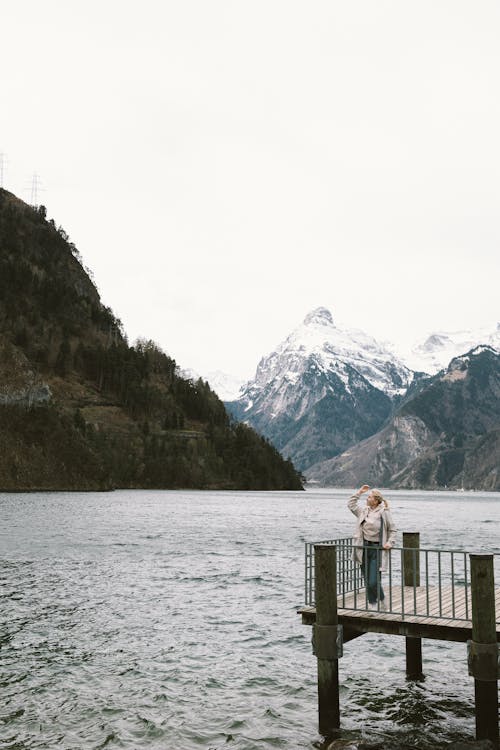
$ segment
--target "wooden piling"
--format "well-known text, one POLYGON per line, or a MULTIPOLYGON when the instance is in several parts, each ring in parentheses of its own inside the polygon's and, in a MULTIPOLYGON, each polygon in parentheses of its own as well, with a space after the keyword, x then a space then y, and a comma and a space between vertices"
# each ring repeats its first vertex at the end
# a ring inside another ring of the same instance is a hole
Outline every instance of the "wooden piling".
MULTIPOLYGON (((417 532, 403 532, 403 547, 405 548, 403 552, 403 580, 404 586, 409 586, 416 587, 420 586, 420 534, 417 532)), ((406 676, 408 680, 424 680, 422 658, 422 642, 421 638, 415 638, 405 637, 406 653, 406 676)))
POLYGON ((318 669, 318 696, 319 730, 322 735, 327 738, 337 735, 340 725, 339 688, 338 658, 330 658, 335 651, 333 642, 336 638, 336 633, 338 624, 336 578, 336 545, 315 545, 315 590, 316 612, 315 645, 318 669), (326 636, 325 642, 330 641, 330 655, 328 649, 318 648, 320 634, 326 636))
POLYGON ((472 624, 472 642, 470 646, 479 657, 472 670, 474 675, 475 695, 476 740, 490 739, 498 748, 499 739, 498 696, 497 662, 498 652, 496 626, 493 554, 470 554, 471 572, 472 624))

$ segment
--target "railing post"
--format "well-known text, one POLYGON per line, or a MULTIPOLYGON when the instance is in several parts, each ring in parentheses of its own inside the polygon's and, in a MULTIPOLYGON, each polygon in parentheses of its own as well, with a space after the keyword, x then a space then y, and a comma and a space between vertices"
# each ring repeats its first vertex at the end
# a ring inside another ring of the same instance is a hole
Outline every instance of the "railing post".
POLYGON ((470 554, 471 568, 472 630, 472 642, 469 642, 469 673, 474 676, 475 694, 476 740, 489 739, 498 747, 499 737, 498 700, 498 649, 496 631, 495 597, 493 555, 489 554, 470 554))
MULTIPOLYGON (((419 532, 403 532, 403 585, 415 588, 420 586, 420 537, 419 532)), ((413 637, 406 637, 406 676, 408 680, 424 680, 422 660, 422 643, 421 638, 413 637)))
POLYGON ((319 731, 325 738, 337 735, 340 724, 338 660, 338 624, 336 578, 336 545, 314 545, 315 563, 315 588, 316 624, 313 631, 314 647, 317 658, 318 680, 318 695, 319 731))

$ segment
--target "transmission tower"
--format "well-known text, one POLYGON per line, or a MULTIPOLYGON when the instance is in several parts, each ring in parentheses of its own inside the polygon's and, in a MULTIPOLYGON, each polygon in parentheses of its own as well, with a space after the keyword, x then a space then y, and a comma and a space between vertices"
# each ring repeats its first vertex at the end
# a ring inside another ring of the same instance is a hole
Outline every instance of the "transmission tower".
POLYGON ((35 208, 38 204, 38 192, 41 188, 41 182, 38 174, 34 173, 32 178, 31 187, 31 205, 35 208))

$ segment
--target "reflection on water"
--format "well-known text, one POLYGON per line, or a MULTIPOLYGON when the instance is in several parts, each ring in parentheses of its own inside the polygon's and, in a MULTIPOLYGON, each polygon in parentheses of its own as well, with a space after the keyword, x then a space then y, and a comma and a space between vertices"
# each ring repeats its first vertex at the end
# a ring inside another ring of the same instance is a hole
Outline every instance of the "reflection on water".
MULTIPOLYGON (((350 535, 353 518, 346 508, 347 491, 310 491, 303 493, 120 492, 116 493, 1 495, 0 566, 0 735, 2 748, 79 748, 222 749, 311 748, 317 742, 316 665, 310 646, 311 632, 294 612, 303 602, 303 541, 350 535)), ((370 634, 346 644, 340 665, 343 738, 388 747, 438 747, 453 739, 470 739, 474 732, 472 679, 467 676, 465 645, 423 641, 425 683, 406 683, 404 639, 370 634)), ((389 493, 399 529, 421 532, 422 546, 457 547, 457 540, 466 538, 468 549, 491 551, 499 545, 500 497, 494 494, 466 493, 389 493)))

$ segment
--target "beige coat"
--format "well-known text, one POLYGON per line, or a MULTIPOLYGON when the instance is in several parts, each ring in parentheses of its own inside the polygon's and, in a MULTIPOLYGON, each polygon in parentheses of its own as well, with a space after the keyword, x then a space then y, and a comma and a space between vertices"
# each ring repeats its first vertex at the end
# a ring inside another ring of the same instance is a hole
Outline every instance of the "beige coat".
MULTIPOLYGON (((355 515, 357 520, 353 542, 354 547, 353 554, 353 559, 360 564, 362 563, 363 547, 363 540, 362 523, 366 518, 368 514, 368 506, 361 507, 357 504, 360 498, 360 493, 356 493, 348 500, 348 509, 355 515)), ((386 509, 381 513, 382 529, 382 546, 386 544, 394 545, 396 530, 390 511, 386 509)), ((390 550, 383 550, 380 570, 385 572, 388 568, 390 550)))

